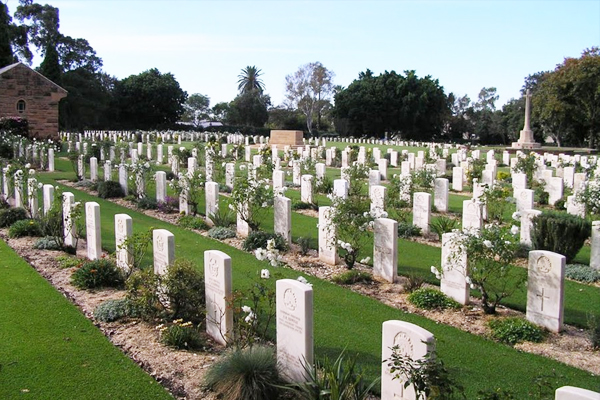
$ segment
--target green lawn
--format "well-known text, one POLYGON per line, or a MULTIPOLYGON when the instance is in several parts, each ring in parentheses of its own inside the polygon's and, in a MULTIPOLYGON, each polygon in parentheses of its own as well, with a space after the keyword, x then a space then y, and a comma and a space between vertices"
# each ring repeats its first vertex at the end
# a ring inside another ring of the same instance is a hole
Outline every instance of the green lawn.
POLYGON ((72 304, 14 252, 4 241, 0 242, 0 399, 30 398, 35 399, 166 399, 173 398, 158 383, 118 349, 72 304))
MULTIPOLYGON (((381 325, 385 320, 400 319, 415 323, 433 332, 437 339, 439 354, 451 369, 458 371, 459 380, 466 386, 468 398, 473 398, 480 389, 501 387, 514 389, 520 398, 526 397, 534 378, 542 374, 550 374, 554 371, 564 376, 559 385, 571 385, 597 390, 598 378, 588 373, 546 358, 517 351, 511 348, 433 321, 398 310, 330 283, 306 276, 314 286, 315 351, 318 356, 328 355, 335 356, 345 348, 351 353, 358 354, 358 360, 372 378, 380 374, 381 334, 381 325)), ((114 252, 114 214, 125 212, 134 218, 134 231, 142 231, 151 227, 169 229, 175 236, 176 256, 192 260, 199 269, 203 269, 203 252, 212 248, 223 251, 232 257, 234 287, 242 290, 250 285, 266 264, 257 260, 253 255, 160 221, 155 220, 135 211, 129 210, 68 187, 74 193, 77 201, 97 201, 101 205, 103 247, 114 252)), ((434 263, 439 262, 439 249, 410 242, 400 241, 399 271, 411 268, 422 272, 434 263)), ((316 219, 294 214, 293 235, 316 235, 316 219)), ((280 267, 274 273, 279 278, 297 278, 300 274, 296 271, 280 267)), ((587 306, 580 304, 572 306, 585 312, 591 301, 589 292, 587 306)), ((272 214, 266 217, 265 227, 270 230, 272 223, 272 214)), ((567 296, 575 289, 567 287, 567 296)), ((600 292, 594 291, 591 298, 600 292)))

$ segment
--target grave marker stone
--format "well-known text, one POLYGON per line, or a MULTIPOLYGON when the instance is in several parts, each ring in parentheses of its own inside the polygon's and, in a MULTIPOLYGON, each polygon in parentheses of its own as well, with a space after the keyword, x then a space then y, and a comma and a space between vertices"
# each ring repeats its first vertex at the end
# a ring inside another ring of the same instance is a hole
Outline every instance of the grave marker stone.
POLYGON ((43 199, 43 211, 44 215, 47 215, 49 210, 50 210, 54 201, 54 186, 49 184, 44 184, 42 189, 43 199))
POLYGON ((474 199, 463 201, 462 229, 465 230, 472 230, 470 229, 480 230, 482 226, 483 218, 483 204, 478 201, 474 199))
POLYGON ((85 205, 86 231, 87 258, 91 260, 96 260, 100 258, 102 254, 101 239, 100 205, 96 202, 86 202, 85 205))
POLYGON ((380 276, 390 283, 394 283, 397 277, 398 259, 397 239, 398 237, 398 222, 392 219, 384 218, 379 218, 374 220, 374 242, 373 265, 373 273, 380 276))
POLYGON ((469 303, 469 286, 466 281, 467 271, 467 254, 461 247, 456 245, 456 238, 461 234, 453 232, 449 232, 442 235, 442 252, 441 257, 442 275, 440 289, 443 293, 464 305, 469 303))
POLYGON ((313 176, 311 175, 302 175, 301 182, 301 202, 312 204, 313 202, 313 186, 312 188, 313 176))
POLYGON ((431 209, 431 194, 423 192, 416 192, 413 196, 413 224, 420 228, 423 235, 428 235, 430 230, 429 223, 430 225, 431 209))
POLYGON ((205 182, 205 214, 207 222, 212 225, 213 222, 210 216, 214 214, 218 211, 219 201, 219 184, 215 182, 205 182))
POLYGON ((564 285, 566 258, 562 255, 548 251, 542 250, 529 251, 529 262, 527 288, 527 301, 526 316, 528 320, 549 330, 558 333, 562 328, 563 322, 564 300, 564 285))
POLYGON ((319 238, 318 242, 319 248, 319 260, 331 265, 336 265, 338 261, 335 232, 334 226, 332 225, 331 218, 332 207, 319 207, 319 222, 318 226, 319 238))
POLYGON ((156 187, 156 201, 159 203, 164 203, 166 199, 167 189, 166 171, 158 171, 155 173, 156 187))
POLYGON ((600 393, 585 389, 576 387, 568 386, 564 386, 555 390, 555 400, 600 400, 600 393))
POLYGON ((597 220, 592 222, 591 245, 590 263, 590 267, 595 269, 600 270, 600 221, 597 220))
POLYGON ((74 236, 76 227, 71 217, 71 213, 75 203, 74 194, 70 192, 63 192, 63 228, 64 242, 63 240, 65 246, 75 246, 75 241, 74 236))
POLYGON ((165 229, 155 229, 153 232, 153 249, 154 273, 158 275, 164 275, 167 271, 168 267, 174 262, 175 256, 175 250, 174 235, 169 231, 165 229))
POLYGON ((216 341, 222 345, 226 345, 230 340, 233 333, 233 310, 227 304, 232 295, 232 264, 231 259, 228 255, 221 251, 215 250, 209 250, 204 252, 204 270, 206 309, 206 332, 216 341))
POLYGON ((448 179, 444 178, 435 178, 434 197, 434 205, 438 212, 444 213, 448 212, 449 200, 449 183, 448 179))
POLYGON ((292 227, 291 217, 292 213, 291 208, 292 202, 289 198, 282 196, 274 196, 274 232, 281 235, 285 239, 288 244, 292 243, 291 227, 292 227))
POLYGON ((115 222, 115 234, 116 256, 117 267, 128 273, 134 261, 131 252, 131 246, 123 246, 126 240, 133 235, 133 220, 128 214, 115 214, 114 218, 115 222))

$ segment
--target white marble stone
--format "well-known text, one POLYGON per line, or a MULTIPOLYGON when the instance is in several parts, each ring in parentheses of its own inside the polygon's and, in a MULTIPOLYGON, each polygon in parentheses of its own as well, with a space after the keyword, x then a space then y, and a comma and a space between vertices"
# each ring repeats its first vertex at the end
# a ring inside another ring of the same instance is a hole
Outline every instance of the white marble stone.
POLYGON ((156 201, 160 203, 161 202, 165 202, 167 193, 167 187, 166 172, 164 171, 158 171, 155 173, 156 189, 156 201))
POLYGON ((464 191, 463 190, 463 177, 464 175, 463 168, 459 166, 453 168, 452 190, 460 192, 464 191))
POLYGON ((563 323, 564 299, 564 283, 566 259, 565 256, 548 251, 539 250, 529 252, 529 260, 527 290, 527 300, 526 317, 529 321, 546 328, 553 332, 558 332, 562 329, 563 323))
POLYGON ((175 256, 175 239, 172 233, 165 229, 155 229, 153 232, 153 251, 154 273, 158 275, 165 275, 169 266, 174 262, 175 256))
POLYGON ((127 246, 124 244, 128 238, 133 235, 133 220, 128 214, 115 214, 114 218, 115 224, 115 234, 116 256, 116 260, 117 266, 125 272, 129 272, 134 262, 131 251, 131 246, 127 246))
POLYGON ((204 252, 204 272, 205 288, 206 310, 206 333, 223 346, 232 340, 233 330, 233 309, 227 304, 232 295, 232 261, 230 257, 222 251, 216 250, 209 250, 204 252))
POLYGON ((529 210, 521 210, 520 212, 521 216, 520 221, 521 221, 520 234, 520 243, 526 246, 531 246, 532 244, 531 236, 531 232, 533 224, 533 218, 541 214, 542 212, 538 210, 531 209, 529 210))
POLYGON ((86 202, 85 205, 86 233, 86 241, 87 255, 88 259, 93 260, 99 259, 102 255, 101 240, 101 228, 100 205, 96 202, 86 202))
POLYGON ((292 238, 291 231, 292 225, 291 218, 292 212, 291 208, 292 202, 289 198, 282 196, 274 196, 274 232, 279 234, 285 239, 288 244, 292 244, 292 238))
POLYGON ((300 201, 306 203, 313 203, 313 175, 302 175, 301 180, 301 197, 300 201))
POLYGON ((219 184, 215 182, 205 182, 205 213, 206 219, 209 224, 214 224, 210 217, 217 212, 219 204, 219 184))
POLYGON ((452 232, 442 234, 442 252, 441 257, 442 275, 440 285, 440 290, 445 294, 463 305, 468 304, 469 298, 470 288, 466 281, 467 273, 467 253, 459 246, 457 246, 456 239, 459 234, 452 232))
POLYGON ((347 180, 343 179, 336 179, 335 181, 334 179, 333 195, 342 199, 343 199, 347 198, 349 189, 349 184, 347 180))
POLYGON ((123 163, 119 167, 119 183, 125 195, 128 195, 128 172, 126 167, 123 163))
POLYGON ((420 228, 423 235, 427 235, 430 231, 431 207, 431 194, 423 192, 415 192, 413 196, 413 225, 414 225, 420 228))
POLYGON ((546 180, 546 184, 545 191, 549 194, 548 201, 548 205, 553 205, 559 200, 563 197, 564 187, 563 178, 557 177, 551 177, 546 180))
POLYGON ((600 400, 600 393, 585 389, 576 387, 568 386, 564 386, 559 388, 555 390, 555 400, 600 400))
POLYGON ((516 202, 516 210, 519 212, 526 210, 533 209, 534 203, 534 191, 530 189, 518 189, 514 191, 514 195, 516 202))
POLYGON ((590 267, 595 269, 600 270, 600 221, 597 220, 592 222, 591 243, 590 267))
POLYGON ((330 219, 331 207, 319 207, 319 225, 318 229, 319 235, 318 239, 319 253, 319 260, 328 264, 333 265, 338 264, 338 256, 337 252, 335 230, 330 219))
POLYGON ((373 273, 381 277, 389 282, 394 283, 397 278, 398 254, 398 224, 396 220, 385 218, 379 218, 374 220, 374 242, 373 265, 373 273))
POLYGON ((481 230, 483 223, 483 204, 475 199, 463 201, 462 228, 464 230, 472 230, 470 229, 481 230))
POLYGON ((54 200, 54 186, 49 184, 44 184, 42 188, 43 204, 43 211, 44 215, 47 215, 53 204, 54 200))
POLYGON ((71 216, 72 209, 74 206, 75 201, 74 194, 70 192, 63 192, 63 228, 64 246, 74 246, 75 244, 76 225, 72 219, 71 216))
POLYGON ((448 179, 444 178, 436 178, 434 185, 434 205, 437 211, 443 213, 448 212, 449 206, 449 183, 448 179))

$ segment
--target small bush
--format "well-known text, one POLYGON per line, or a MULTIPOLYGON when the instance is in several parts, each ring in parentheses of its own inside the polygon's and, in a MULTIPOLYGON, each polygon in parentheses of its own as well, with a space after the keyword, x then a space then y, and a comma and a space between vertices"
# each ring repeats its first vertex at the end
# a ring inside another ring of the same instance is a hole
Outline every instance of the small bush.
POLYGON ((0 195, 0 209, 6 209, 10 208, 10 205, 6 199, 3 195, 0 195))
POLYGON ((214 226, 219 227, 229 227, 235 223, 235 218, 232 212, 227 208, 223 210, 220 208, 218 208, 215 213, 214 213, 209 216, 214 226))
POLYGON ((462 307, 459 303, 445 295, 445 294, 438 290, 429 288, 421 288, 412 292, 408 297, 409 302, 418 307, 424 309, 437 309, 458 308, 462 307))
POLYGON ((85 261, 76 257, 64 256, 60 256, 55 259, 59 263, 59 267, 64 269, 78 267, 82 266, 85 261))
POLYGON ((183 215, 178 219, 178 223, 183 229, 207 230, 210 228, 204 219, 205 218, 189 215, 183 215))
POLYGON ((113 181, 102 181, 98 183, 97 191, 98 189, 98 197, 103 198, 121 198, 125 196, 122 188, 119 182, 113 181))
POLYGON ((170 317, 174 319, 182 319, 197 324, 201 323, 205 318, 204 314, 205 304, 205 287, 203 274, 198 271, 193 263, 184 259, 177 259, 168 269, 162 281, 162 285, 169 300, 170 317))
POLYGON ((157 210, 162 213, 172 213, 178 210, 179 204, 179 199, 175 197, 167 196, 166 196, 164 202, 157 202, 157 210))
POLYGON ((304 256, 308 254, 308 252, 310 249, 310 237, 300 237, 297 239, 297 243, 300 247, 300 254, 304 256))
POLYGON ((155 318, 165 316, 165 308, 159 296, 158 291, 160 284, 159 276, 155 274, 151 268, 147 270, 135 270, 126 281, 127 297, 133 304, 136 310, 138 310, 140 318, 149 321, 155 318))
POLYGON ((172 322, 174 323, 164 326, 159 326, 160 334, 160 342, 170 347, 183 350, 197 350, 202 349, 205 343, 196 326, 195 328, 191 322, 184 322, 180 319, 172 322))
POLYGON ((155 210, 159 207, 155 198, 148 197, 144 197, 137 200, 137 207, 144 210, 155 210))
POLYGON ((445 233, 452 232, 452 230, 457 229, 459 224, 457 220, 444 216, 442 216, 435 219, 433 219, 430 225, 432 231, 437 234, 440 241, 442 240, 442 235, 445 233))
POLYGON ((122 287, 124 281, 122 273, 115 263, 107 259, 100 259, 86 262, 71 275, 71 283, 75 286, 81 289, 90 289, 102 287, 122 287))
POLYGON ((573 259, 591 233, 591 223, 583 218, 563 212, 550 211, 546 211, 533 218, 533 224, 531 233, 532 239, 532 248, 536 250, 548 250, 565 256, 567 263, 573 259))
POLYGON ((398 224, 398 236, 401 238, 407 238, 421 235, 421 229, 418 227, 410 223, 400 222, 398 224))
POLYGON ((112 322, 127 317, 134 317, 137 315, 133 303, 128 299, 112 299, 103 302, 96 307, 94 311, 94 318, 99 321, 106 322, 112 322))
POLYGON ((286 241, 281 235, 267 232, 259 231, 252 231, 244 241, 242 246, 244 251, 251 251, 255 250, 259 248, 267 248, 267 241, 271 239, 275 239, 275 248, 281 251, 287 251, 288 247, 286 241))
POLYGON ((318 211, 318 205, 314 203, 310 203, 302 202, 299 201, 292 204, 292 210, 311 210, 318 211))
POLYGON ((61 244, 57 242, 55 238, 46 236, 48 237, 45 237, 41 238, 34 244, 33 248, 37 249, 48 250, 61 250, 61 244))
POLYGON ((543 341, 545 334, 542 328, 522 318, 516 317, 509 317, 505 318, 497 318, 490 320, 488 324, 491 330, 491 337, 499 342, 512 345, 525 341, 534 342, 539 342, 543 341))
POLYGON ((564 198, 561 198, 554 203, 554 208, 557 210, 562 211, 566 210, 566 202, 564 198))
POLYGON ((31 219, 26 219, 17 221, 10 226, 8 234, 9 238, 18 238, 27 236, 32 237, 39 237, 43 235, 42 230, 38 221, 31 219))
POLYGON ((283 384, 283 380, 279 374, 274 348, 262 346, 254 346, 248 348, 231 350, 209 367, 204 378, 204 384, 219 395, 223 400, 275 400, 280 398, 280 390, 278 386, 283 384))
POLYGON ((349 285, 357 283, 368 283, 372 282, 372 276, 368 273, 355 270, 349 270, 333 277, 332 281, 338 284, 344 284, 349 285))
POLYGON ((211 238, 219 240, 227 239, 236 237, 236 232, 231 229, 224 227, 219 226, 215 226, 208 231, 208 234, 211 238))
POLYGON ((590 266, 579 264, 567 264, 565 271, 565 276, 570 279, 585 283, 592 283, 600 281, 600 271, 592 268, 590 266))
POLYGON ((18 221, 27 219, 27 211, 23 208, 11 208, 5 209, 0 210, 0 228, 9 227, 13 224, 18 221))
POLYGON ((406 278, 406 282, 403 287, 405 291, 405 292, 410 293, 414 292, 422 287, 425 281, 423 277, 419 275, 415 274, 409 274, 406 278))

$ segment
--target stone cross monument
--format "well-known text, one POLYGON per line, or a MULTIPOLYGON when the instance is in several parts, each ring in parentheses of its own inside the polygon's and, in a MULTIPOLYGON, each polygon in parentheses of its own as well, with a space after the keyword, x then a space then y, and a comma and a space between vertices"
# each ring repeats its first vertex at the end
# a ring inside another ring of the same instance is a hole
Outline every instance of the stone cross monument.
POLYGON ((525 110, 525 121, 523 130, 520 131, 520 136, 517 142, 512 142, 512 148, 523 149, 529 149, 540 148, 541 144, 534 141, 533 134, 530 125, 531 94, 529 89, 527 89, 525 97, 526 101, 525 110))

